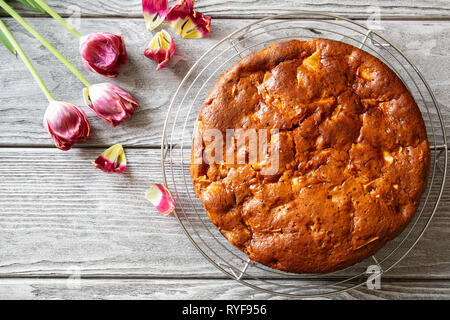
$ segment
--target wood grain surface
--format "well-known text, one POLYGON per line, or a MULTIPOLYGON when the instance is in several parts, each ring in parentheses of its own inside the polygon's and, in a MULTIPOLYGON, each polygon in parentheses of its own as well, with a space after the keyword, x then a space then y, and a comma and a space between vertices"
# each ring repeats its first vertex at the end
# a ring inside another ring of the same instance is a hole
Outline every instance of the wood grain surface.
MULTIPOLYGON (((186 238, 175 218, 161 216, 144 197, 145 191, 154 183, 162 181, 159 149, 126 149, 129 165, 124 175, 106 175, 90 163, 103 149, 76 149, 66 153, 50 148, 1 148, 0 187, 0 242, 1 246, 0 275, 29 276, 67 276, 74 266, 81 268, 84 276, 191 277, 211 277, 220 278, 225 276, 201 256, 186 238)), ((445 193, 438 211, 427 232, 412 253, 398 266, 385 276, 406 279, 425 278, 446 279, 450 277, 449 241, 439 241, 450 237, 449 194, 445 193)), ((431 193, 433 199, 439 191, 439 185, 435 183, 431 193)), ((181 176, 177 173, 176 185, 183 186, 181 176)), ((177 166, 176 171, 180 171, 181 167, 177 166)))

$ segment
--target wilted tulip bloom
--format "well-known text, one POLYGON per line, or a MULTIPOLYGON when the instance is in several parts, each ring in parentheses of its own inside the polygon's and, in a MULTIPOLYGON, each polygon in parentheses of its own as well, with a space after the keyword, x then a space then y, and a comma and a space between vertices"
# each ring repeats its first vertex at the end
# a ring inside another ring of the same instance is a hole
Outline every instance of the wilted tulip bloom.
POLYGON ((118 125, 123 121, 129 118, 135 111, 139 107, 139 103, 126 92, 115 84, 107 83, 96 84, 84 89, 84 97, 86 105, 101 118, 110 123, 114 127, 118 125))
POLYGON ((167 216, 175 211, 175 203, 173 198, 170 192, 164 185, 160 184, 156 184, 149 188, 146 193, 146 197, 156 208, 162 215, 167 216))
POLYGON ((205 36, 210 33, 211 29, 211 17, 203 15, 203 14, 193 9, 196 0, 179 0, 170 10, 167 14, 166 18, 172 28, 180 35, 184 38, 201 38, 205 36))
POLYGON ((66 151, 70 149, 76 143, 88 140, 90 136, 91 130, 89 121, 84 111, 80 108, 74 105, 65 102, 51 101, 45 113, 43 124, 52 137, 56 146, 60 149, 66 151))
POLYGON ((173 55, 175 51, 175 44, 173 38, 165 30, 161 30, 163 31, 158 32, 151 41, 147 49, 145 50, 144 54, 146 57, 159 63, 156 70, 158 70, 164 67, 168 64, 170 59, 173 55))
POLYGON ((104 32, 102 33, 95 33, 84 36, 80 40, 80 52, 85 66, 91 71, 107 77, 113 78, 119 76, 119 68, 121 64, 125 64, 127 62, 128 58, 123 38, 119 35, 114 35, 110 33, 104 32))
POLYGON ((96 167, 107 173, 121 173, 125 170, 127 165, 127 161, 125 153, 123 147, 120 145, 114 145, 102 153, 93 163, 96 167))
POLYGON ((164 20, 166 16, 168 9, 168 0, 142 0, 143 13, 146 23, 146 25, 149 30, 153 30, 161 24, 164 20))

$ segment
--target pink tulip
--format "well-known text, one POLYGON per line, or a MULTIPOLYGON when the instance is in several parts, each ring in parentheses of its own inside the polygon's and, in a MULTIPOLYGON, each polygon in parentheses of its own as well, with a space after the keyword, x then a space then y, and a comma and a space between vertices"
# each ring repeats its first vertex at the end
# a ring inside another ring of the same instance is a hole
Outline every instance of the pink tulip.
POLYGON ((161 24, 164 20, 168 11, 168 0, 142 0, 142 4, 143 12, 146 23, 146 25, 149 30, 153 30, 161 24))
POLYGON ((118 125, 123 121, 129 118, 135 111, 139 107, 139 103, 129 94, 115 84, 107 83, 96 84, 84 89, 84 97, 86 105, 101 118, 108 122, 114 127, 118 125))
POLYGON ((80 108, 74 105, 65 102, 51 101, 45 113, 44 120, 44 126, 52 137, 57 148, 66 151, 72 148, 75 143, 86 141, 90 138, 91 129, 89 121, 84 111, 80 108))
POLYGON ((114 35, 110 33, 104 32, 102 33, 95 33, 82 37, 80 41, 80 52, 85 66, 91 71, 107 77, 113 78, 119 76, 119 68, 121 64, 125 64, 127 62, 128 58, 123 38, 119 35, 114 35))

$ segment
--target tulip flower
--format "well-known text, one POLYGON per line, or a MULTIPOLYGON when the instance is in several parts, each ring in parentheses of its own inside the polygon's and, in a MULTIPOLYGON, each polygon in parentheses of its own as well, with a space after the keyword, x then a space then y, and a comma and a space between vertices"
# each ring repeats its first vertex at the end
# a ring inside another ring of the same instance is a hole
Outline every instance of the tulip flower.
POLYGON ((127 62, 128 58, 123 38, 119 35, 114 35, 107 32, 95 33, 84 36, 80 39, 80 53, 82 57, 84 65, 91 71, 107 77, 113 78, 119 76, 119 67, 127 62))
POLYGON ((175 51, 175 44, 173 38, 165 30, 161 30, 163 31, 158 32, 151 41, 147 49, 145 50, 144 54, 146 57, 159 63, 156 70, 158 70, 164 67, 168 64, 170 59, 173 55, 175 51))
POLYGON ((146 197, 156 208, 162 215, 167 216, 174 212, 175 208, 175 203, 173 198, 170 192, 164 185, 160 184, 154 184, 146 193, 146 197))
POLYGON ((93 163, 96 167, 107 173, 122 173, 126 169, 127 161, 123 147, 120 145, 114 145, 102 153, 93 163))
POLYGON ((74 105, 68 103, 56 101, 51 101, 44 115, 44 126, 52 137, 57 148, 66 151, 72 148, 72 146, 76 143, 85 141, 89 139, 91 131, 90 123, 86 115, 82 109, 74 105))
POLYGON ((179 0, 170 10, 167 14, 166 18, 172 28, 180 35, 184 38, 201 38, 205 36, 210 33, 211 29, 211 17, 205 16, 199 12, 193 9, 195 0, 179 0))
POLYGON ((130 95, 115 85, 107 84, 92 85, 73 65, 40 34, 30 25, 16 12, 2 0, 0 0, 0 7, 4 8, 9 14, 37 39, 57 58, 88 88, 84 90, 85 101, 94 112, 102 118, 111 123, 111 125, 116 126, 122 121, 130 117, 139 105, 137 101, 133 99, 130 95))
POLYGON ((101 118, 108 122, 114 127, 118 125, 123 121, 129 118, 135 111, 139 107, 139 103, 129 94, 115 84, 107 83, 90 85, 89 87, 84 89, 84 97, 86 105, 101 118))
POLYGON ((146 25, 149 30, 153 30, 161 24, 164 20, 168 11, 168 0, 142 0, 143 13, 146 23, 146 25))

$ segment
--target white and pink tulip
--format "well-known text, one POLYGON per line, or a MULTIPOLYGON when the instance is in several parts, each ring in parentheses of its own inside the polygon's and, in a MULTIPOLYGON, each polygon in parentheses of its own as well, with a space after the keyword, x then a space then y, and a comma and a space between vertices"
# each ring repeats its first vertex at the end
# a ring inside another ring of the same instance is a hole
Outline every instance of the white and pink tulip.
POLYGON ((175 203, 173 198, 170 192, 164 185, 160 184, 154 184, 146 193, 146 197, 155 207, 162 215, 167 216, 174 212, 175 208, 175 203))

